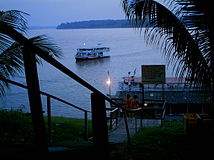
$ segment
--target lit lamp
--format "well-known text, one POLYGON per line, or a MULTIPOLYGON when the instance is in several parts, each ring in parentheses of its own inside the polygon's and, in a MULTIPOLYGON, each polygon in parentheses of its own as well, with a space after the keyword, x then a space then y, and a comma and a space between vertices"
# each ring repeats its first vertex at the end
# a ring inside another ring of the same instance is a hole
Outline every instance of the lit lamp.
POLYGON ((111 81, 109 80, 107 80, 106 83, 109 87, 111 85, 111 81))
POLYGON ((108 70, 108 77, 106 83, 109 89, 109 98, 111 95, 111 83, 110 74, 108 70))

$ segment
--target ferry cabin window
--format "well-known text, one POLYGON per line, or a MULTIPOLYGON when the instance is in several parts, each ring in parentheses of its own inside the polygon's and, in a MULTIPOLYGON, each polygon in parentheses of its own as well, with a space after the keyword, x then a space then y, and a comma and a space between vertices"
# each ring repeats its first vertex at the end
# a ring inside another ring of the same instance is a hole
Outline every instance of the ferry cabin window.
POLYGON ((96 56, 96 53, 89 53, 86 55, 91 56, 96 56))

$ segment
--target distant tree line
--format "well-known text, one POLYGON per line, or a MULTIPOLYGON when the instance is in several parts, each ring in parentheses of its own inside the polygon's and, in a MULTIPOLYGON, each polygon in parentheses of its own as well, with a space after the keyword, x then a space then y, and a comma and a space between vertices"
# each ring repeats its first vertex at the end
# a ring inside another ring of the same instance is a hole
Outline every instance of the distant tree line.
POLYGON ((132 28, 134 27, 133 23, 129 21, 124 19, 124 20, 122 19, 120 20, 94 20, 84 21, 72 22, 62 23, 56 27, 58 28, 56 29, 82 29, 99 28, 132 28))

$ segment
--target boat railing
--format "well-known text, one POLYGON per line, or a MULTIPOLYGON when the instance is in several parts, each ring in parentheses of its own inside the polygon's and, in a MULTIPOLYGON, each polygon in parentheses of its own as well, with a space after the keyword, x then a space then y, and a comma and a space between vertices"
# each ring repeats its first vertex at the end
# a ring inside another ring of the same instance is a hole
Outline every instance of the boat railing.
POLYGON ((104 48, 92 48, 84 49, 78 48, 77 51, 80 52, 87 52, 85 53, 92 52, 100 52, 107 51, 105 52, 110 51, 110 48, 106 47, 102 47, 104 48))
MULTIPOLYGON (((191 85, 183 83, 167 83, 165 84, 144 84, 144 90, 147 91, 163 91, 161 90, 168 91, 195 91, 198 89, 196 88, 191 87, 191 85)), ((142 87, 141 83, 137 83, 133 82, 129 83, 123 82, 119 82, 119 90, 122 91, 142 91, 142 87)))

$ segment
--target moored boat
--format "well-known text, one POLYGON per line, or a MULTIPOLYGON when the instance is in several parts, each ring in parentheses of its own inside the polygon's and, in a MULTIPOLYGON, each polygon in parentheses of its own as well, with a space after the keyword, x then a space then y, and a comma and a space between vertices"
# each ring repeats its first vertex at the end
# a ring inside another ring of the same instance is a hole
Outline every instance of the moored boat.
POLYGON ((108 47, 99 47, 87 48, 83 47, 85 48, 79 48, 78 47, 77 52, 75 56, 76 60, 87 60, 94 59, 105 58, 110 57, 109 52, 110 52, 110 48, 108 47))
MULTIPOLYGON (((144 84, 144 90, 147 91, 160 91, 164 89, 164 91, 191 91, 197 88, 193 88, 188 81, 185 81, 184 79, 172 77, 166 77, 166 83, 164 84, 144 84)), ((139 77, 132 76, 128 77, 122 77, 123 81, 121 82, 119 82, 119 90, 122 91, 142 91, 142 77, 139 77)))

